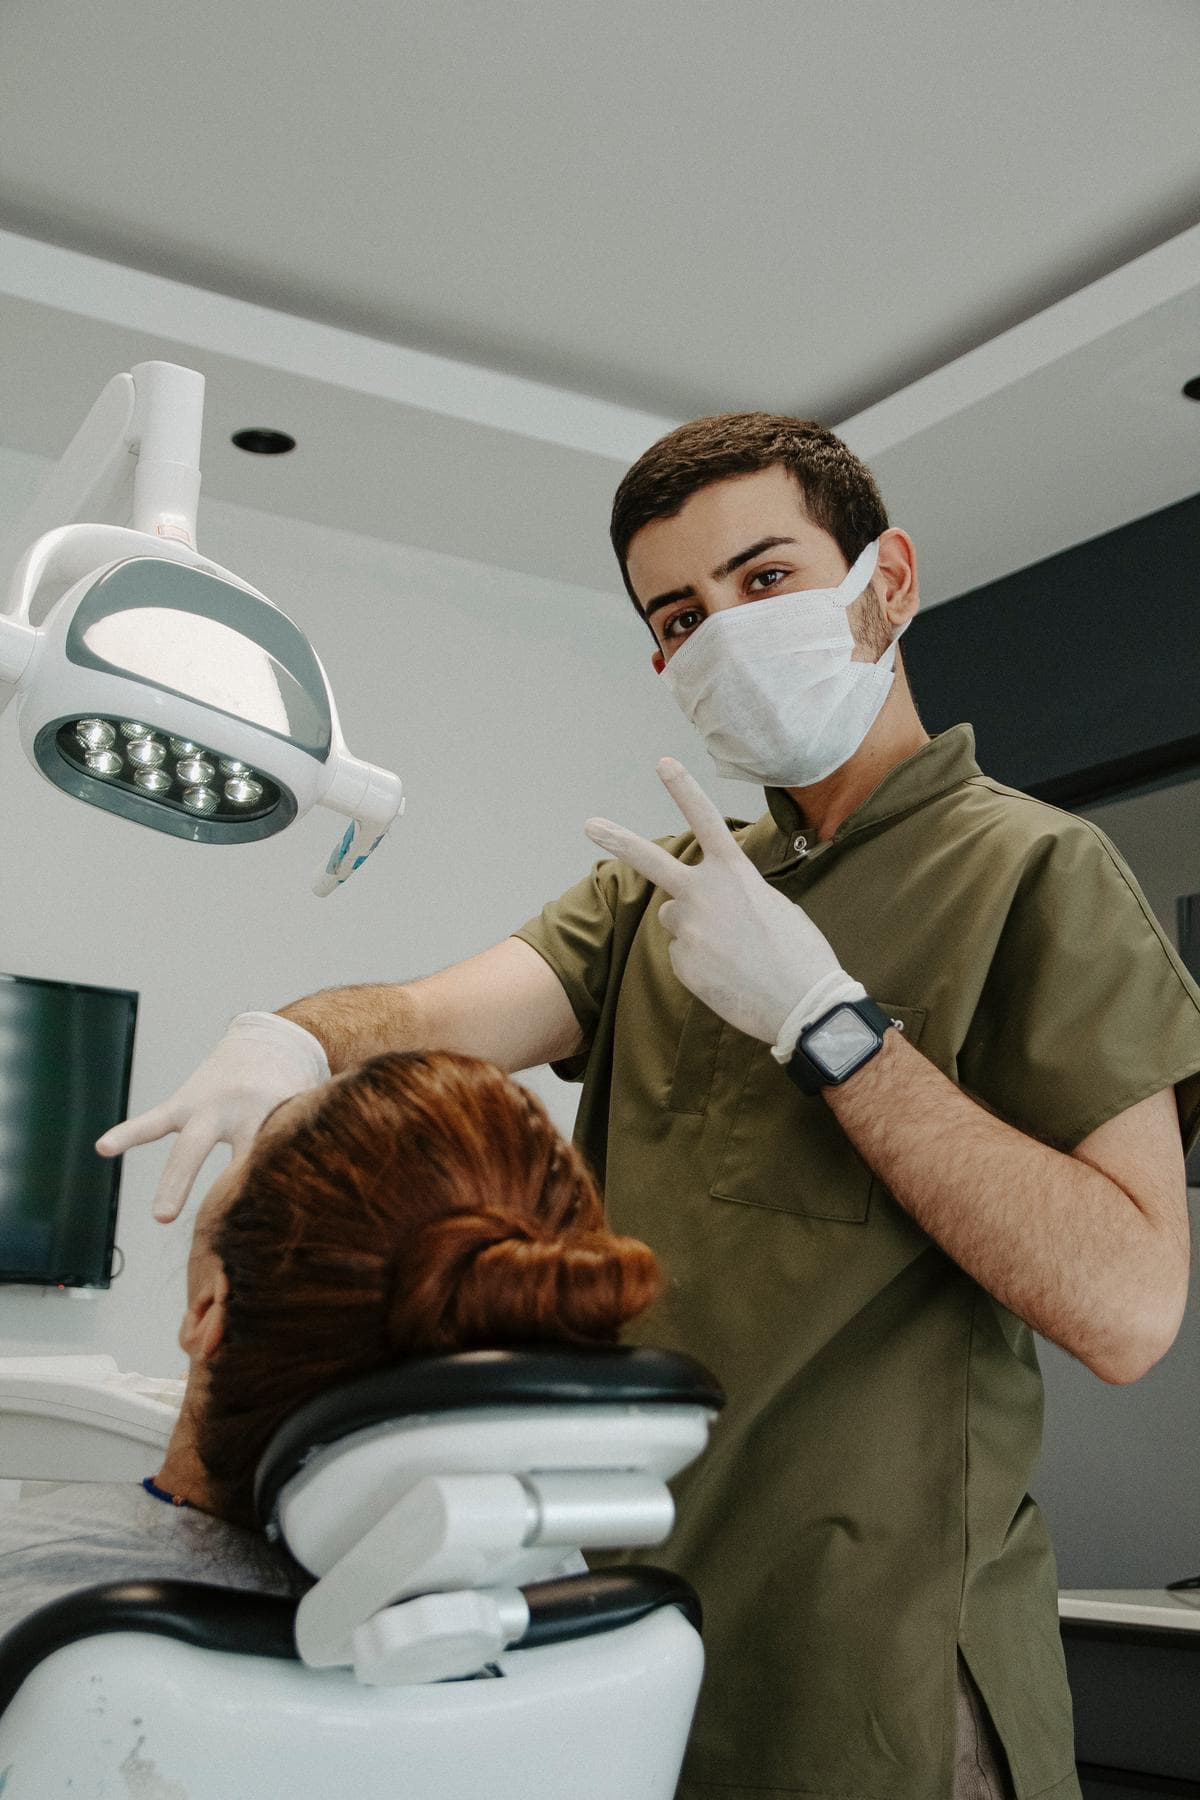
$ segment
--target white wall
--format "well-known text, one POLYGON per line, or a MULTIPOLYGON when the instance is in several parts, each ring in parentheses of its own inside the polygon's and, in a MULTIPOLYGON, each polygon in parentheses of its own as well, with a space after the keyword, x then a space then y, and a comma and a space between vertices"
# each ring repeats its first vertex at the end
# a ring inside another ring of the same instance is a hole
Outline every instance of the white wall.
MULTIPOLYGON (((586 870, 595 854, 580 824, 601 811, 654 835, 677 829, 677 815, 653 773, 659 754, 681 755, 731 814, 760 811, 759 792, 710 779, 708 761, 649 668, 649 635, 616 589, 607 595, 220 504, 200 505, 200 548, 259 586, 298 621, 325 662, 351 749, 402 774, 409 810, 374 859, 340 893, 318 901, 308 887, 342 827, 335 814, 316 812, 276 839, 243 847, 194 847, 67 799, 34 772, 17 746, 14 705, 0 722, 1 970, 141 991, 131 1105, 138 1111, 166 1096, 211 1045, 235 1010, 274 1007, 323 985, 418 976, 501 939, 586 870)), ((106 1350, 124 1367, 159 1374, 183 1371, 175 1341, 188 1232, 152 1223, 149 1200, 167 1148, 155 1145, 126 1157, 117 1240, 127 1256, 125 1274, 95 1301, 0 1286, 0 1354, 106 1350)), ((37 459, 0 452, 0 537, 14 523, 45 469, 37 459)), ((576 1095, 545 1070, 530 1079, 569 1130, 576 1095)))
MULTIPOLYGON (((1061 1584, 1072 1587, 1152 1587, 1200 1572, 1200 1483, 1196 1478, 1196 1422, 1200 1412, 1200 1260, 1193 1256, 1191 1302, 1175 1344, 1163 1361, 1134 1386, 1108 1387, 1068 1355, 1051 1345, 1040 1346, 1046 1389, 1045 1451, 1033 1490, 1047 1515, 1056 1544, 1061 1584)), ((1176 897, 1200 890, 1200 779, 1135 792, 1084 814, 1108 834, 1134 870, 1150 904, 1172 941, 1176 941, 1176 897)), ((1193 1242, 1200 1242, 1200 1188, 1191 1191, 1193 1242)))
MULTIPOLYGON (((1032 1488, 1046 1515, 1056 1547, 1061 1586, 1074 1588, 1155 1587, 1200 1573, 1200 1484, 1196 1476, 1196 1425, 1200 1395, 1200 1265, 1193 1261, 1190 1307, 1173 1349, 1141 1381, 1126 1387, 1107 1386, 1063 1350, 1043 1342, 1038 1348, 1046 1386, 1045 1451, 1032 1488)), ((1194 1237, 1200 1224, 1200 1192, 1191 1192, 1194 1237)))

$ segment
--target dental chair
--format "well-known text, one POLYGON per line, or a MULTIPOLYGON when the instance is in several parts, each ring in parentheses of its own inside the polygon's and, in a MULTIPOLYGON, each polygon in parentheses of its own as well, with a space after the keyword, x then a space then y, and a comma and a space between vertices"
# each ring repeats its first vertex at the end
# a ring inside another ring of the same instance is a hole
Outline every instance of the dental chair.
POLYGON ((184 1388, 183 1381, 121 1372, 111 1355, 0 1357, 0 1481, 31 1482, 119 1481, 140 1479, 160 1457, 174 1426, 184 1388))
POLYGON ((674 1519, 667 1481, 699 1455, 723 1396, 711 1375, 688 1358, 647 1349, 529 1347, 422 1359, 341 1387, 303 1407, 277 1434, 257 1471, 256 1506, 265 1527, 315 1579, 298 1603, 184 1582, 106 1584, 66 1596, 18 1624, 0 1643, 0 1787, 5 1799, 281 1800, 342 1793, 369 1800, 671 1800, 703 1671, 699 1603, 688 1585, 666 1571, 630 1565, 588 1574, 579 1551, 649 1546, 665 1539, 674 1519))

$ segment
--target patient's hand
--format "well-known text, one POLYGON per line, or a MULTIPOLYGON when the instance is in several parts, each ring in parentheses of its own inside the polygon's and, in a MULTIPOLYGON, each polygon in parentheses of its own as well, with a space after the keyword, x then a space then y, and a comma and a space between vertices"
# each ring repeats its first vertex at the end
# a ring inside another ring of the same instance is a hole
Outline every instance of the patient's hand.
POLYGON ((144 1113, 110 1129, 95 1144, 101 1156, 116 1156, 137 1145, 149 1143, 176 1131, 179 1135, 166 1164, 155 1195, 154 1217, 164 1223, 175 1219, 182 1210, 200 1168, 217 1143, 230 1143, 235 1156, 247 1150, 265 1116, 284 1100, 329 1078, 327 1055, 317 1038, 300 1026, 274 1013, 251 1012, 238 1015, 214 1050, 170 1098, 144 1113))

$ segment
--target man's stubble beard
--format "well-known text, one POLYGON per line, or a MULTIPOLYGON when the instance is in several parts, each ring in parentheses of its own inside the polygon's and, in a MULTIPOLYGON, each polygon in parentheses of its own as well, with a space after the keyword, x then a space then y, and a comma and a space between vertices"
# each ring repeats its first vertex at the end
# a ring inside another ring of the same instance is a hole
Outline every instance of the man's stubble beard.
POLYGON ((878 662, 892 641, 892 633, 884 605, 871 582, 854 604, 862 609, 855 622, 857 629, 854 634, 860 644, 869 651, 871 661, 878 662))

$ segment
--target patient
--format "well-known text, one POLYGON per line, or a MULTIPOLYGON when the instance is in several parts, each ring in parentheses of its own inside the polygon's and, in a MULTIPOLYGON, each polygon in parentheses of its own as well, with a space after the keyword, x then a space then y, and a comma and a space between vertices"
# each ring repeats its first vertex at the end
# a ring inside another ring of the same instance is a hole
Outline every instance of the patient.
POLYGON ((198 1212, 187 1272, 187 1308, 178 1338, 190 1365, 181 1411, 160 1469, 143 1484, 72 1484, 0 1510, 0 1633, 46 1602, 71 1590, 103 1581, 180 1578, 279 1594, 299 1594, 310 1579, 256 1529, 252 1498, 254 1471, 276 1428, 306 1401, 334 1385, 416 1356, 548 1340, 587 1346, 607 1343, 657 1295, 659 1282, 654 1255, 643 1243, 607 1232, 594 1182, 575 1149, 560 1137, 538 1099, 488 1063, 439 1052, 385 1055, 286 1102, 266 1119, 249 1154, 229 1164, 198 1212))

